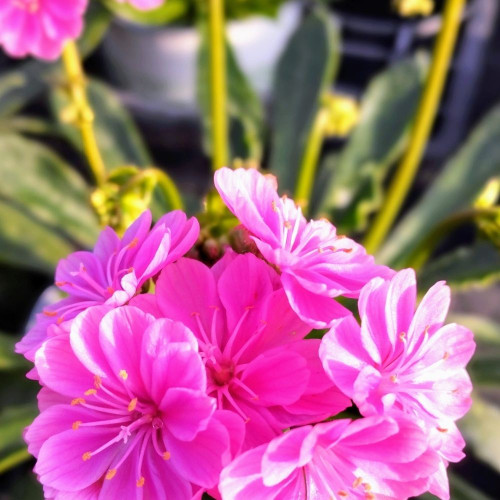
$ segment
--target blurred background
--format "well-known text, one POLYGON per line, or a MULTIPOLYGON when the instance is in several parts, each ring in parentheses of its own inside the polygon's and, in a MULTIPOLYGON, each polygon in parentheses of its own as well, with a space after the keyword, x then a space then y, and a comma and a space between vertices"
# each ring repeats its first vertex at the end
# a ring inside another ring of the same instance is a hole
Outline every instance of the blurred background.
MULTIPOLYGON (((292 192, 318 111, 329 107, 335 110, 319 145, 316 180, 310 204, 310 215, 327 215, 341 231, 362 239, 380 206, 394 169, 406 149, 435 44, 443 22, 444 0, 340 0, 336 1, 226 0, 228 104, 231 164, 264 166, 276 174, 284 191, 292 192)), ((433 130, 415 181, 394 228, 376 255, 380 261, 398 267, 410 266, 423 247, 430 249, 418 272, 422 291, 439 279, 447 279, 454 291, 450 321, 462 322, 476 333, 478 353, 470 369, 476 388, 473 408, 459 425, 468 443, 466 460, 451 466, 452 499, 500 499, 500 235, 498 218, 468 213, 472 210, 498 207, 500 168, 500 6, 497 0, 469 0, 461 16, 458 36, 433 130)), ((92 187, 61 64, 29 60, 14 60, 0 53, 0 500, 42 498, 32 471, 33 464, 24 450, 21 431, 34 417, 37 385, 23 377, 29 366, 11 350, 37 309, 54 299, 53 274, 57 260, 76 249, 92 247, 99 227, 94 211, 107 211, 94 197, 89 203, 92 187)), ((211 183, 206 12, 201 0, 168 0, 164 7, 145 14, 110 0, 91 0, 84 35, 78 42, 87 76, 89 98, 96 115, 95 128, 107 168, 156 166, 170 175, 181 191, 188 211, 196 214, 211 183)), ((155 195, 155 213, 169 209, 169 201, 155 195)))

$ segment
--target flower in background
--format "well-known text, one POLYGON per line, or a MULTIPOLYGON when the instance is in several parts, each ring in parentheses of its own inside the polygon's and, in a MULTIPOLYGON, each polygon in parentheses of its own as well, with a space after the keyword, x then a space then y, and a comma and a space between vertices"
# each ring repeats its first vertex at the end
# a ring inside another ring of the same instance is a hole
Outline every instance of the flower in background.
MULTIPOLYGON (((472 332, 457 324, 444 325, 450 302, 450 290, 443 282, 439 282, 428 291, 415 311, 416 301, 416 282, 414 270, 407 269, 398 273, 390 280, 374 279, 362 290, 359 301, 361 328, 353 317, 339 320, 323 338, 320 353, 324 367, 330 377, 345 394, 351 397, 363 415, 406 413, 422 424, 428 431, 430 440, 445 462, 460 460, 463 456, 462 450, 464 443, 454 422, 467 412, 471 404, 470 394, 472 386, 465 368, 475 349, 472 332)), ((438 494, 441 498, 448 498, 446 473, 441 478, 438 494)))
POLYGON ((70 296, 45 309, 43 313, 39 314, 35 325, 16 346, 16 350, 31 359, 40 345, 47 337, 47 329, 50 325, 62 323, 73 318, 80 312, 91 306, 104 304, 115 307, 125 304, 140 291, 145 282, 155 276, 168 264, 182 257, 193 245, 199 235, 199 225, 195 217, 188 219, 182 211, 175 211, 165 214, 150 230, 152 217, 150 211, 145 211, 127 230, 121 240, 109 226, 102 231, 93 251, 77 251, 59 262, 56 272, 56 285, 70 296))
POLYGON ((264 175, 253 169, 248 170, 240 169, 234 171, 223 167, 215 173, 215 184, 226 205, 250 233, 263 257, 273 266, 279 270, 281 282, 293 309, 301 318, 315 328, 325 328, 335 320, 351 313, 333 299, 340 296, 357 297, 363 286, 371 279, 378 276, 387 277, 394 273, 389 268, 376 265, 372 256, 368 255, 363 247, 350 239, 336 234, 336 228, 325 219, 307 221, 293 201, 285 197, 280 198, 277 193, 277 185, 274 177, 264 175))
POLYGON ((354 499, 372 500, 379 498, 399 500, 420 494, 426 490, 429 481, 428 477, 438 468, 438 461, 435 453, 428 448, 427 439, 423 431, 407 417, 401 416, 399 418, 369 417, 353 421, 341 420, 293 429, 270 442, 242 454, 223 470, 219 487, 223 500, 242 500, 255 497, 260 500, 283 499, 354 499))
POLYGON ((401 16, 405 17, 422 16, 428 16, 432 14, 435 7, 434 0, 395 0, 394 3, 395 8, 401 16))
POLYGON ((48 340, 37 353, 36 362, 41 382, 46 388, 42 400, 52 400, 28 429, 26 436, 30 452, 37 457, 35 471, 45 488, 59 498, 82 498, 86 495, 104 498, 168 498, 191 499, 193 485, 211 489, 217 484, 220 471, 230 460, 232 441, 241 442, 243 430, 242 422, 230 413, 216 410, 216 401, 206 394, 206 374, 194 335, 183 325, 166 319, 158 320, 134 307, 128 306, 110 311, 103 306, 90 308, 73 321, 70 337, 55 337, 48 340))
MULTIPOLYGON (((246 423, 245 449, 268 441, 290 426, 320 421, 341 411, 352 403, 331 382, 323 371, 318 353, 320 341, 315 339, 303 340, 310 329, 291 309, 276 272, 263 261, 252 254, 239 255, 230 252, 211 269, 196 260, 182 259, 163 270, 156 284, 157 314, 182 322, 196 335, 208 377, 207 393, 217 399, 219 408, 235 411, 246 423)), ((142 307, 147 307, 143 296, 142 307)))
POLYGON ((322 100, 322 106, 328 111, 328 119, 325 126, 325 134, 328 136, 347 137, 360 120, 360 110, 358 102, 350 96, 338 94, 326 94, 322 100))
POLYGON ((83 17, 87 4, 87 0, 3 0, 0 4, 0 44, 11 57, 24 57, 31 55, 42 59, 53 60, 58 58, 66 41, 77 38, 81 33, 83 26, 83 17))

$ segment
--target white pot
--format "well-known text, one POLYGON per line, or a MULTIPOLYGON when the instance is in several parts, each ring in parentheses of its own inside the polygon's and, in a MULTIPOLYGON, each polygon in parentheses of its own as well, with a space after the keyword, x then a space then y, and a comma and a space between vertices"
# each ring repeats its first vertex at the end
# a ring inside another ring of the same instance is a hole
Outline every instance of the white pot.
MULTIPOLYGON (((195 28, 169 26, 158 28, 140 26, 119 20, 113 23, 104 43, 104 51, 108 71, 115 82, 124 90, 129 91, 151 106, 167 107, 179 111, 191 112, 196 110, 196 67, 197 53, 200 41, 199 35, 195 28)), ((227 26, 227 34, 241 67, 258 93, 264 98, 269 96, 274 68, 290 36, 300 21, 301 5, 300 1, 292 1, 282 6, 276 19, 258 16, 239 21, 230 21, 227 26)))

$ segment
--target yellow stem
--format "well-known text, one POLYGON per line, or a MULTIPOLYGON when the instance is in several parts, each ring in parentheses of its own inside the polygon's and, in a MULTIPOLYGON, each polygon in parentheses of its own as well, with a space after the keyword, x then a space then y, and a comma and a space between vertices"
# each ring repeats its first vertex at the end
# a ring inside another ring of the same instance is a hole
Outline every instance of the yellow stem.
POLYGON ((0 460, 0 475, 7 471, 28 460, 32 457, 26 448, 21 449, 16 451, 10 454, 4 458, 0 460))
POLYGON ((328 123, 330 115, 330 110, 321 106, 316 115, 307 143, 300 169, 295 192, 295 200, 303 209, 304 213, 307 212, 310 199, 314 184, 314 180, 322 145, 325 135, 325 129, 328 123))
POLYGON ((447 0, 443 16, 443 24, 436 43, 430 70, 412 130, 408 148, 389 187, 385 202, 366 237, 364 244, 369 253, 375 253, 385 238, 393 223, 404 201, 413 181, 424 152, 436 115, 448 72, 461 21, 465 0, 447 0))
POLYGON ((98 187, 106 181, 106 171, 104 163, 98 148, 97 142, 93 127, 94 115, 87 98, 86 87, 86 81, 77 47, 73 41, 69 41, 65 45, 62 56, 64 66, 68 80, 71 99, 76 112, 76 116, 77 124, 81 132, 84 151, 98 187))
POLYGON ((214 171, 228 164, 228 144, 227 106, 226 59, 226 55, 224 19, 224 0, 209 0, 210 59, 211 97, 212 131, 212 143, 213 151, 212 166, 214 171))

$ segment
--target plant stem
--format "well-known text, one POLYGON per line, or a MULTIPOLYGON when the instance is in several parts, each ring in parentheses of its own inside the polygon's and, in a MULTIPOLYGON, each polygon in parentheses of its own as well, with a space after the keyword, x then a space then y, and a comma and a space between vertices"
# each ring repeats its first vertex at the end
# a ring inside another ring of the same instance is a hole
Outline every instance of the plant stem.
POLYGON ((432 63, 423 94, 421 99, 412 131, 408 148, 389 187, 385 202, 377 216, 363 243, 369 253, 375 253, 378 249, 389 231, 401 207, 412 184, 425 149, 438 109, 461 21, 465 0, 447 0, 443 16, 443 23, 435 46, 432 63))
POLYGON ((309 204, 311 195, 313 188, 315 175, 323 141, 325 134, 325 128, 329 119, 330 111, 324 107, 320 107, 316 115, 307 143, 300 169, 295 192, 295 200, 303 209, 306 214, 309 204))
POLYGON ((440 241, 453 230, 464 223, 472 221, 481 216, 494 216, 498 214, 498 207, 488 207, 486 208, 474 208, 465 210, 454 214, 440 222, 429 234, 415 250, 410 256, 404 267, 411 267, 417 270, 421 269, 430 257, 440 241))
POLYGON ((83 143, 84 151, 93 174, 97 185, 100 186, 106 181, 106 171, 104 163, 98 148, 97 142, 93 127, 94 113, 88 102, 86 90, 86 81, 77 47, 73 41, 69 41, 65 45, 62 56, 64 66, 68 80, 71 100, 76 112, 76 120, 81 133, 83 143))
POLYGON ((224 22, 224 0, 209 0, 209 20, 210 42, 210 71, 212 130, 212 166, 214 171, 228 164, 228 155, 227 96, 226 67, 226 45, 224 22))

